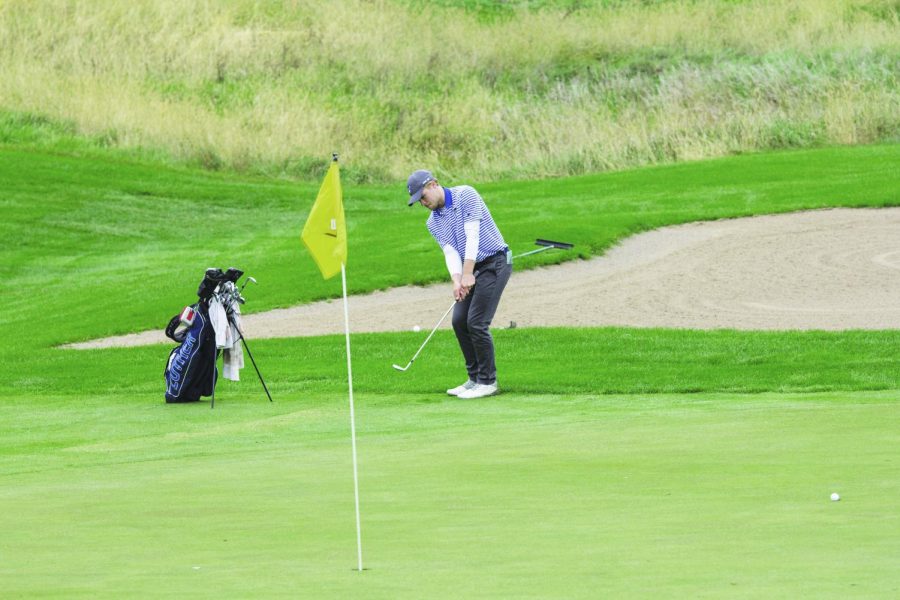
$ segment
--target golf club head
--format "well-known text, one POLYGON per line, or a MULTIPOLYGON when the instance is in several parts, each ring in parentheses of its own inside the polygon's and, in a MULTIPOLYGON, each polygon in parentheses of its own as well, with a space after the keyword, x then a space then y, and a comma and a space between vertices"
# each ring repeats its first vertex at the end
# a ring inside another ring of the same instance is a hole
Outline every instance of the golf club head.
POLYGON ((411 364, 411 363, 406 366, 407 367, 402 367, 396 364, 392 364, 393 368, 399 371, 406 371, 409 367, 411 364))
POLYGON ((198 288, 197 294, 200 299, 207 300, 211 297, 218 285, 224 281, 225 275, 219 268, 209 268, 205 271, 205 275, 198 288))
POLYGON ((225 273, 219 268, 210 267, 206 269, 205 273, 205 277, 209 279, 214 280, 218 282, 223 281, 225 277, 225 273))
POLYGON ((244 271, 241 270, 234 267, 230 267, 224 274, 224 279, 233 283, 236 283, 239 278, 243 275, 244 271))
POLYGON ((561 249, 570 249, 574 247, 574 245, 570 243, 556 241, 543 239, 535 239, 535 245, 554 248, 561 249))
POLYGON ((245 287, 246 287, 248 283, 252 282, 252 283, 256 284, 258 283, 256 279, 252 276, 248 276, 245 280, 240 289, 241 293, 245 287))

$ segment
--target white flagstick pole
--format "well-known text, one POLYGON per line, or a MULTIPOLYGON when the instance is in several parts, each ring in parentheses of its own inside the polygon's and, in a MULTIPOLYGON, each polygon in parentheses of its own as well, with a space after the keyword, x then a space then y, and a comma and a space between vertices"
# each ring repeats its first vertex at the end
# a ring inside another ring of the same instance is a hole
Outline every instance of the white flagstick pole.
POLYGON ((357 459, 355 424, 351 361, 349 323, 349 316, 345 267, 342 262, 341 267, 343 290, 347 360, 349 391, 353 468, 355 499, 358 557, 358 570, 363 571, 361 539, 361 527, 357 459))

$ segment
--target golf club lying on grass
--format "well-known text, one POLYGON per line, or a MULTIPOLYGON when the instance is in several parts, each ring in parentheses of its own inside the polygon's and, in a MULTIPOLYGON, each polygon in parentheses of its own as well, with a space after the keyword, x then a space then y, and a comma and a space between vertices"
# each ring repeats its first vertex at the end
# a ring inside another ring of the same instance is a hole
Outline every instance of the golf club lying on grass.
MULTIPOLYGON (((515 259, 549 250, 554 248, 567 250, 573 248, 573 244, 569 243, 540 239, 536 239, 535 244, 542 247, 513 257, 515 259)), ((446 311, 435 326, 412 358, 405 367, 395 364, 392 365, 395 370, 404 371, 408 370, 444 320, 456 304, 456 300, 446 311)))
POLYGON ((418 350, 405 367, 395 364, 392 366, 399 371, 407 371, 441 324, 454 307, 456 305, 456 301, 455 301, 446 311, 432 330, 418 350))

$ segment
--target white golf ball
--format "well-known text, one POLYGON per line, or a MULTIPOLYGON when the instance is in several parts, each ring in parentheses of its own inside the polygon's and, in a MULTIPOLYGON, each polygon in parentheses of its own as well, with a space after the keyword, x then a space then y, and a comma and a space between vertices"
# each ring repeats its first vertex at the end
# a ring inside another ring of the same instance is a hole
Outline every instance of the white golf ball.
POLYGON ((417 325, 416 325, 411 329, 415 332, 419 332, 421 328, 417 325))
POLYGON ((839 501, 840 499, 840 495, 837 493, 832 493, 830 497, 831 501, 839 501))

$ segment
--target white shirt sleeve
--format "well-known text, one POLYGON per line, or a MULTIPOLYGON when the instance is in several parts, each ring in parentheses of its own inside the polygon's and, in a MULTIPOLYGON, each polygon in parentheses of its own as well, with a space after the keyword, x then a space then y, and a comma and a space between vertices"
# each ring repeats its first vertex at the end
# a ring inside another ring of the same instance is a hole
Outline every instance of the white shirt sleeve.
POLYGON ((465 260, 476 260, 479 244, 480 221, 478 220, 464 222, 464 228, 466 236, 465 253, 465 260))
POLYGON ((452 245, 448 244, 443 247, 447 267, 451 276, 456 275, 461 275, 462 271, 462 261, 456 249, 452 245))

